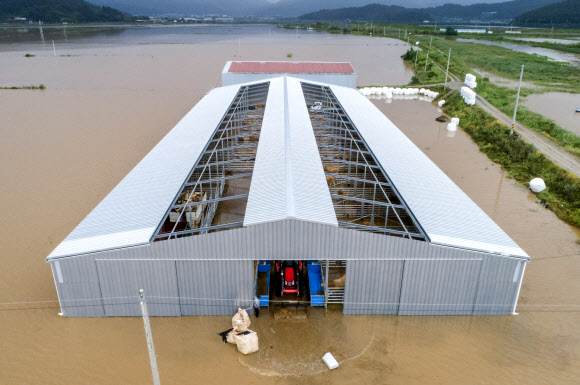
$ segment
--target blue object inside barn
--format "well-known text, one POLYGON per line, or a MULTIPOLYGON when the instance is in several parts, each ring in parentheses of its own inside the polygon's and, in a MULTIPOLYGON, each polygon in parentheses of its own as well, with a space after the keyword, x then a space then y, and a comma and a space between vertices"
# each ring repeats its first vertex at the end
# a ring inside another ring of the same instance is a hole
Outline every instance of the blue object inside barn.
POLYGON ((308 275, 310 292, 311 300, 311 306, 324 306, 324 293, 322 289, 322 275, 321 266, 318 261, 307 261, 308 269, 308 275))
POLYGON ((263 294, 259 295, 260 305, 261 306, 269 307, 269 302, 270 280, 270 261, 266 261, 262 260, 258 262, 258 274, 262 273, 266 274, 266 283, 267 293, 269 294, 263 294))

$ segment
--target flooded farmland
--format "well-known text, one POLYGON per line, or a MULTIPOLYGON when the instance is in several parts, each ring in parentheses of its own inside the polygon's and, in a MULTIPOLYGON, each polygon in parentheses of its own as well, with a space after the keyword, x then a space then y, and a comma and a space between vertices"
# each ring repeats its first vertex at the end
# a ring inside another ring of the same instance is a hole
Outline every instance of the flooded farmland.
POLYGON ((513 43, 470 39, 459 38, 455 41, 461 42, 479 44, 497 46, 509 49, 513 51, 544 56, 554 61, 561 62, 567 62, 574 66, 580 66, 580 56, 570 53, 545 48, 535 47, 513 43))
POLYGON ((533 94, 526 97, 523 102, 526 107, 532 111, 540 114, 552 120, 561 127, 580 136, 580 113, 575 110, 580 108, 580 94, 558 93, 544 93, 542 94, 533 94))
MULTIPOLYGON (((399 58, 406 50, 398 41, 386 39, 280 31, 267 26, 225 27, 221 30, 167 29, 123 33, 100 38, 98 34, 58 44, 55 58, 51 48, 27 40, 0 47, 0 86, 45 83, 46 91, 0 90, 0 198, 3 268, 0 273, 0 384, 58 384, 74 382, 80 384, 150 384, 148 356, 141 318, 64 319, 60 317, 51 271, 43 259, 98 203, 210 88, 219 86, 221 70, 226 60, 286 60, 289 52, 294 60, 351 61, 358 74, 359 85, 408 83, 412 75, 399 58), (27 51, 37 57, 24 58, 27 51)), ((223 345, 217 333, 230 327, 230 317, 191 317, 151 319, 162 383, 177 384, 234 382, 244 384, 353 384, 479 384, 575 384, 580 374, 580 268, 578 232, 538 205, 533 194, 509 178, 485 157, 461 130, 450 138, 443 124, 436 122, 437 108, 425 101, 376 99, 372 101, 531 256, 523 282, 517 316, 402 317, 392 316, 342 316, 338 311, 312 312, 307 320, 277 320, 267 315, 251 321, 260 338, 261 351, 251 356, 241 356, 232 345, 223 345), (336 371, 327 371, 319 357, 331 350, 342 365, 336 371)))

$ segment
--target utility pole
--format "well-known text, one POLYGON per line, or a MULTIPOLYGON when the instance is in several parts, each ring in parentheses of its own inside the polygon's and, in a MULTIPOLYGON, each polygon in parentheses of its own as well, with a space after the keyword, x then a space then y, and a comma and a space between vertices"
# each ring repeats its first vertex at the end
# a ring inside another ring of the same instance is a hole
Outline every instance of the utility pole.
POLYGON ((44 47, 45 42, 44 33, 43 35, 42 21, 38 21, 39 28, 40 34, 41 39, 43 47, 44 47))
POLYGON ((55 57, 57 56, 55 46, 54 40, 52 40, 53 52, 55 57))
POLYGON ((447 80, 449 71, 450 57, 451 53, 451 49, 450 47, 448 58, 447 68, 446 72, 445 83, 444 89, 446 89, 447 85, 447 80))
POLYGON ((143 318, 146 337, 149 352, 150 362, 152 372, 153 380, 154 385, 160 385, 160 381, 156 358, 152 336, 148 313, 147 306, 145 302, 144 293, 143 289, 140 289, 139 292, 140 300, 140 304, 143 318))
POLYGON ((432 46, 432 41, 433 37, 431 35, 430 43, 426 59, 425 68, 424 72, 426 72, 427 64, 428 64, 428 60, 430 52, 431 44, 432 46))
POLYGON ((414 67, 416 67, 417 63, 418 55, 419 50, 418 52, 418 46, 416 46, 415 49, 416 55, 414 67))
POLYGON ((512 120, 512 124, 510 134, 510 136, 512 136, 514 131, 515 124, 517 111, 520 93, 524 69, 524 65, 521 66, 521 71, 519 85, 516 100, 514 112, 512 120))

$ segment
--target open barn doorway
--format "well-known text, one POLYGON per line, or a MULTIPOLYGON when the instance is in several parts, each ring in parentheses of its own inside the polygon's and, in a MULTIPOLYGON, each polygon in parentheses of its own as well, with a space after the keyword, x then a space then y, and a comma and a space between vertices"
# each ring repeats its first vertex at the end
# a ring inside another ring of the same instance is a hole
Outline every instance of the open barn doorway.
POLYGON ((330 303, 331 307, 343 306, 346 276, 346 261, 292 260, 262 260, 257 262, 256 269, 256 296, 260 302, 261 308, 266 308, 273 311, 276 316, 281 309, 285 309, 283 318, 295 318, 286 316, 286 313, 306 315, 313 308, 326 309, 330 303))

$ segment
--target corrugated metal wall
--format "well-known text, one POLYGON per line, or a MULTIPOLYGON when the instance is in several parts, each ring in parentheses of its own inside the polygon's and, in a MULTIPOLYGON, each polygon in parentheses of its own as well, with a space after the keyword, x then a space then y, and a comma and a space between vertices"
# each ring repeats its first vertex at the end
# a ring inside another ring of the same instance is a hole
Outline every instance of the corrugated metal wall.
POLYGON ((514 307, 523 276, 525 262, 519 260, 504 258, 498 258, 486 257, 483 261, 479 282, 477 297, 474 305, 473 314, 510 314, 515 310, 514 307))
POLYGON ((137 289, 144 288, 149 303, 155 299, 158 303, 150 305, 150 315, 213 314, 231 314, 238 306, 253 298, 254 261, 260 259, 294 260, 298 259, 327 260, 348 260, 347 269, 344 313, 352 314, 511 314, 523 273, 523 265, 527 260, 434 245, 424 242, 294 220, 287 220, 250 226, 244 228, 157 242, 151 245, 51 261, 63 310, 66 316, 139 315, 137 304, 137 289), (219 298, 229 305, 220 310, 200 300, 188 300, 185 298, 219 298), (136 302, 125 303, 126 299, 105 300, 104 308, 99 301, 103 297, 128 297, 136 302), (62 275, 61 283, 54 267, 57 261, 62 275), (81 307, 80 299, 88 300, 89 307, 81 307))
POLYGON ((399 311, 399 315, 454 315, 471 314, 475 300, 479 273, 481 268, 481 260, 473 259, 471 260, 425 260, 405 261, 399 311))
POLYGON ((141 311, 138 298, 138 290, 143 289, 145 294, 150 316, 181 316, 176 267, 175 261, 161 261, 157 260, 141 261, 113 260, 95 260, 99 274, 101 290, 103 297, 105 312, 106 316, 141 316, 141 311))
POLYGON ((389 261, 347 261, 345 288, 345 294, 343 312, 345 314, 398 314, 400 293, 404 261, 397 260, 389 261))
POLYGON ((185 261, 163 260, 103 260, 85 257, 68 259, 51 263, 63 314, 68 317, 140 316, 138 289, 144 290, 150 316, 211 315, 230 315, 235 313, 239 307, 247 308, 252 305, 254 293, 254 261, 185 261), (77 282, 66 282, 63 277, 79 281, 77 282), (56 266, 61 270, 60 279, 56 266), (96 281, 90 281, 94 276, 96 281))
POLYGON ((238 308, 247 308, 252 306, 254 295, 254 261, 177 261, 179 282, 179 291, 182 315, 234 315, 238 308))

